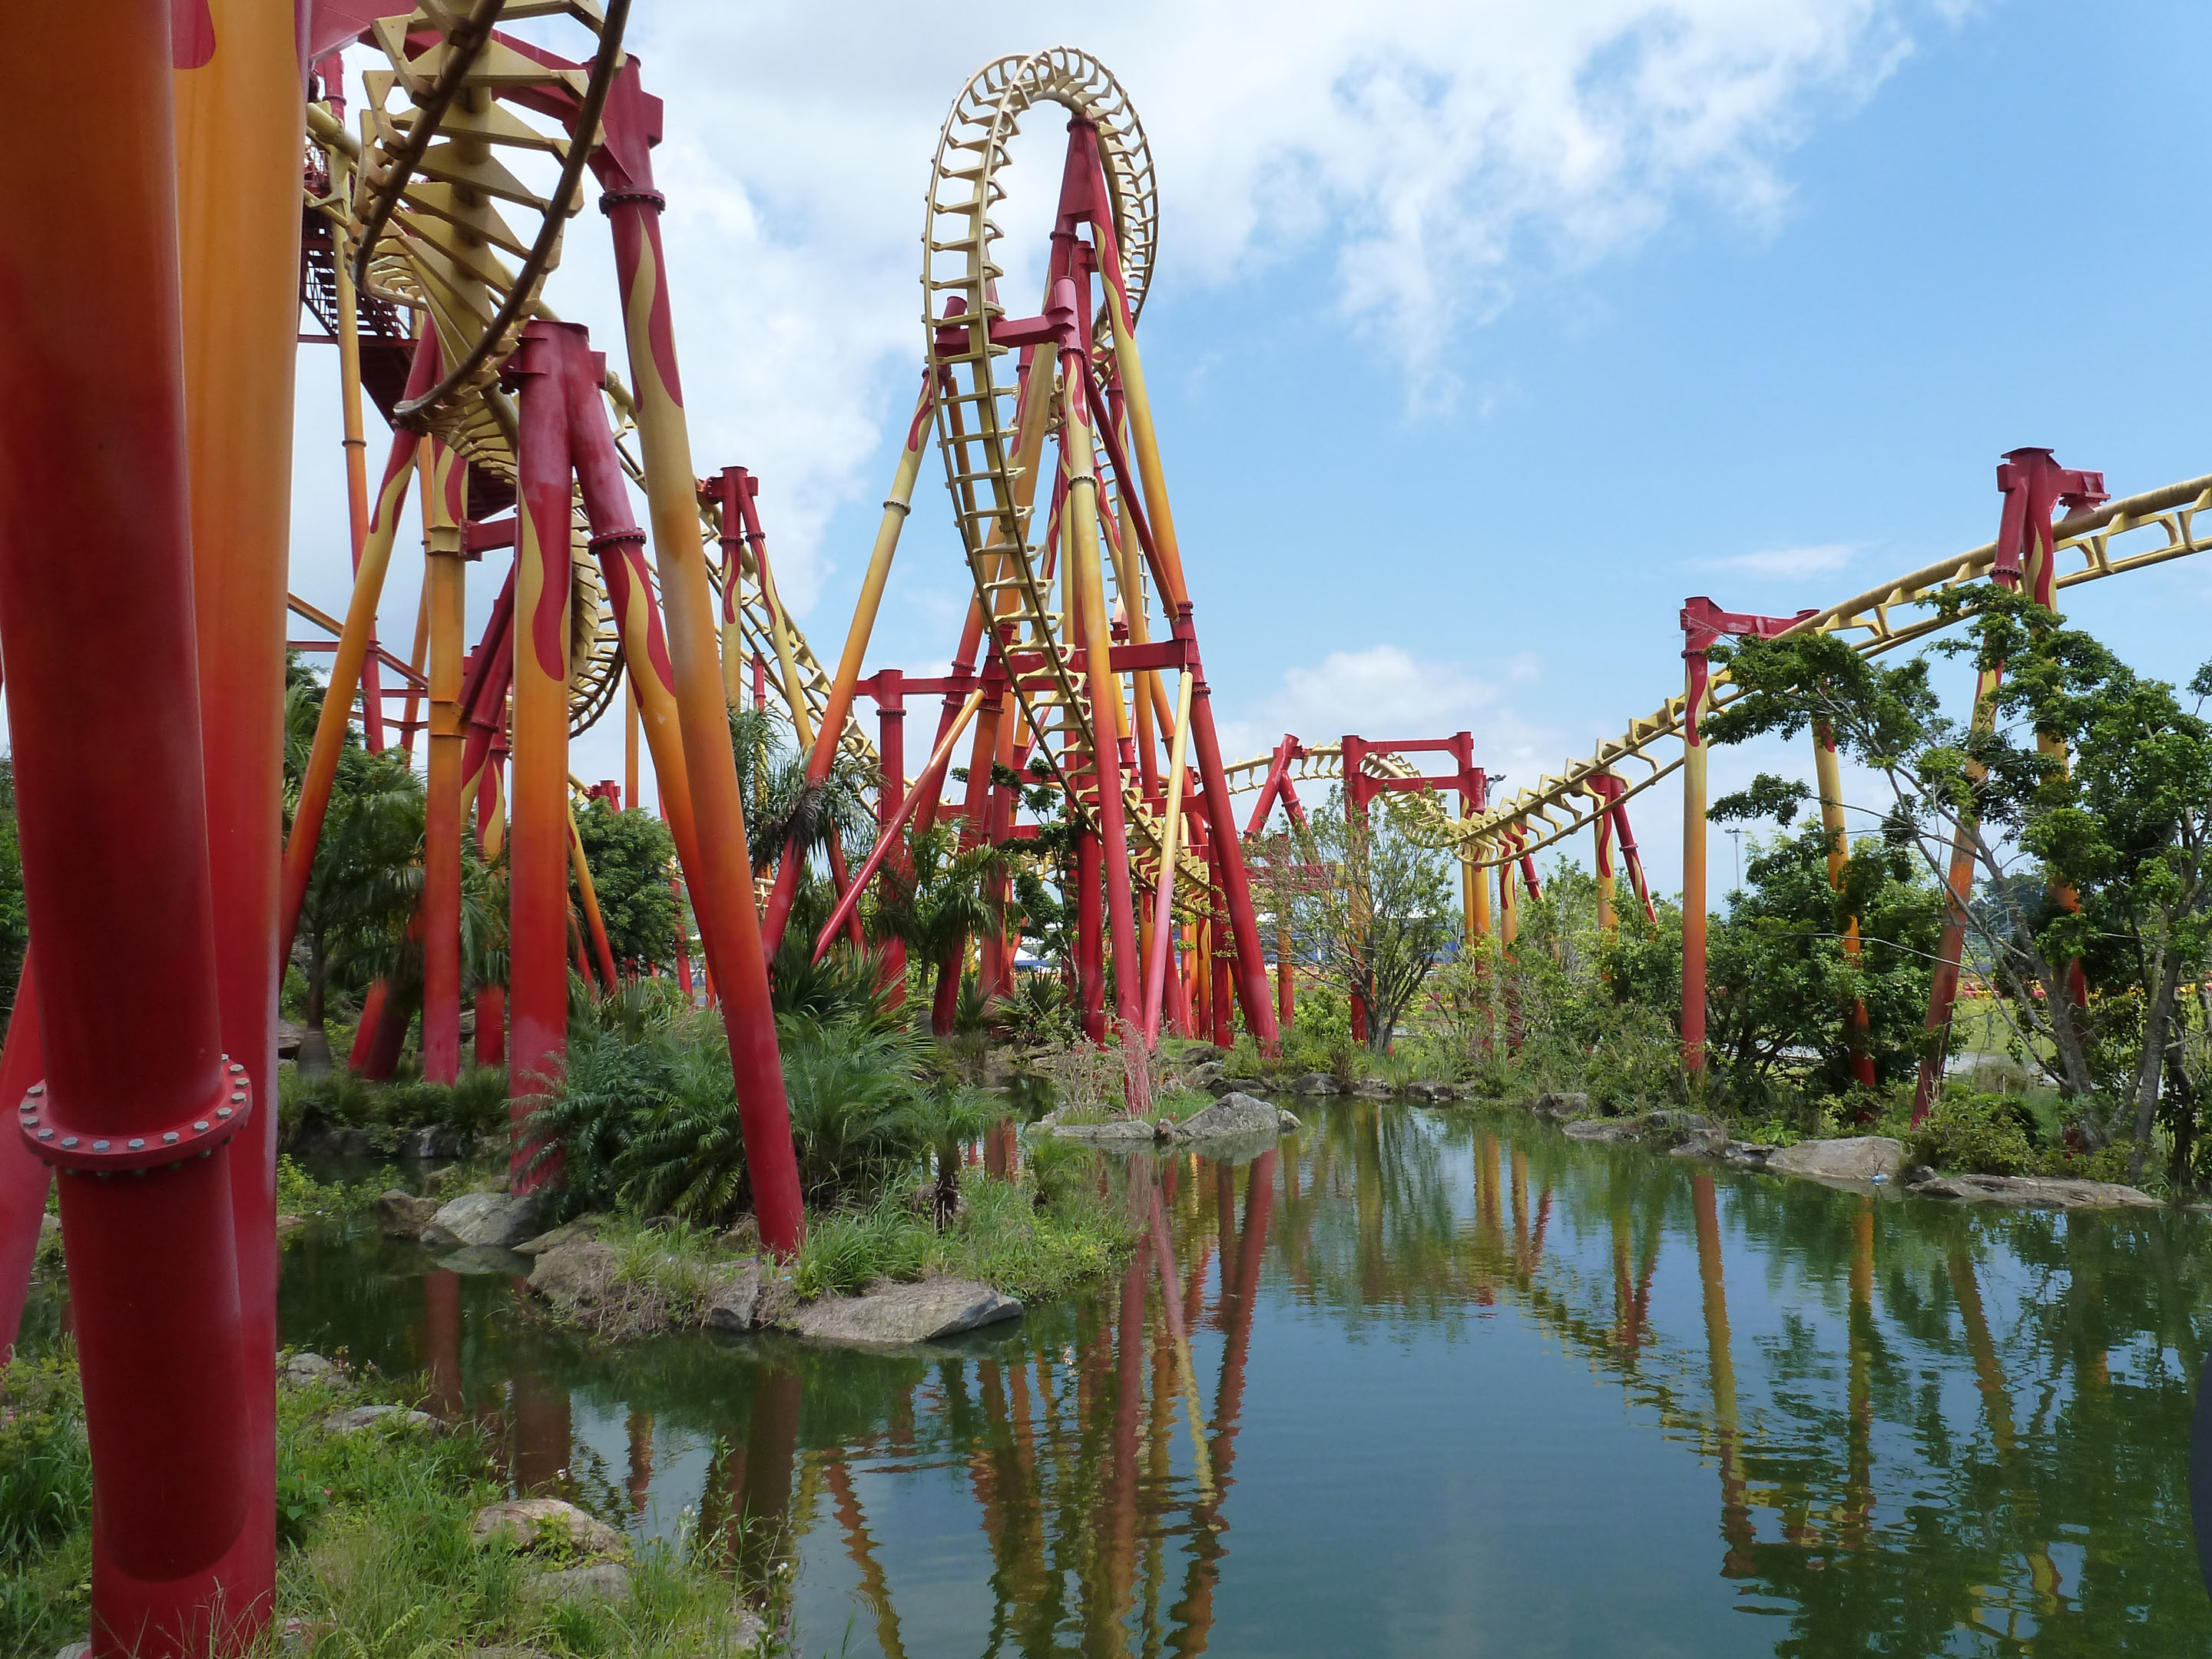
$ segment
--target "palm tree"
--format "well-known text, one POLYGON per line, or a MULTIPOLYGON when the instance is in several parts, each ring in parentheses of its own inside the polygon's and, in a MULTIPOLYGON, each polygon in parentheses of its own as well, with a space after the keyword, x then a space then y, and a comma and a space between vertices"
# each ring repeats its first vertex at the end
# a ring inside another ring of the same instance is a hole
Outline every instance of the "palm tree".
POLYGON ((991 878, 1003 865, 1005 854, 988 845, 961 849, 956 829, 940 825, 910 840, 908 860, 887 860, 880 868, 868 924, 878 938, 896 939, 906 946, 910 957, 933 964, 935 975, 932 1030, 939 1038, 951 1034, 957 1002, 948 988, 957 988, 960 953, 968 939, 1000 925, 999 908, 990 899, 991 878))

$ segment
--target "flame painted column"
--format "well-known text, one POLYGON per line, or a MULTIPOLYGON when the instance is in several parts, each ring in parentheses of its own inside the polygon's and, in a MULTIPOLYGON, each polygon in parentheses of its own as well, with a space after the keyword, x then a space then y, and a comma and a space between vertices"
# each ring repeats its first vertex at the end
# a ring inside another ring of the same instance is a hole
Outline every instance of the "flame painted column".
POLYGON ((609 189, 601 203, 611 222, 647 497, 694 817, 703 858, 689 884, 710 975, 722 999, 748 1168, 764 1244, 783 1255, 795 1251, 804 1234, 804 1215, 769 988, 716 639, 716 617, 702 542, 687 421, 678 376, 659 215, 663 200, 652 186, 649 149, 659 137, 658 102, 638 91, 634 58, 607 107, 605 144, 593 160, 609 189))
MULTIPOLYGON (((300 190, 306 67, 300 8, 239 0, 204 0, 198 27, 173 39, 179 250, 198 678, 221 1046, 241 1066, 251 1100, 268 1103, 238 1132, 229 1160, 249 1456, 246 1526, 236 1547, 216 1570, 240 1640, 260 1630, 273 1610, 275 1569, 276 1136, 276 1013, 283 963, 278 950, 283 684, 301 212, 300 190)), ((84 9, 73 8, 82 44, 106 39, 84 9)))
POLYGON ((571 459, 560 358, 560 324, 529 324, 505 373, 519 391, 518 486, 509 877, 509 1064, 514 1174, 520 1180, 527 1156, 523 1125, 538 1097, 551 1084, 564 1051, 568 1004, 568 744, 572 526, 571 459))
MULTIPOLYGON (((47 1068, 39 1093, 4 1105, 39 1156, 65 1169, 61 1205, 93 1464, 93 1644, 98 1656, 230 1650, 252 1632, 217 1629, 217 1605, 247 1626, 267 1608, 252 1516, 274 1449, 256 1452, 274 1370, 249 1372, 235 1239, 274 1243, 261 1222, 254 1143, 238 1159, 243 1196, 234 1204, 232 1138, 251 1118, 251 1093, 224 1059, 196 640, 169 8, 149 0, 88 0, 10 17, 10 46, 40 70, 0 106, 0 216, 39 232, 0 240, 0 586, 27 904, 39 945, 39 1018, 47 1068), (131 1042, 112 1040, 112 963, 120 958, 160 990, 138 1006, 131 1042), (77 1170, 149 1167, 144 1177, 100 1181, 77 1170)), ((276 804, 270 796, 262 891, 241 890, 227 939, 251 928, 263 983, 273 981, 276 804)), ((235 870, 258 826, 239 823, 264 793, 248 784, 243 799, 219 802, 223 868, 235 870)), ((298 235, 298 83, 289 139, 291 234, 298 235)), ((207 597, 240 591, 260 550, 248 548, 207 597)), ((240 608, 238 644, 259 669, 260 638, 240 608)), ((253 111, 246 112, 244 190, 254 190, 253 111)), ((281 691, 281 643, 268 681, 281 691)))
POLYGON ((434 437, 429 443, 431 519, 426 529, 426 604, 429 617, 427 775, 425 806, 423 987, 421 1042, 422 1077, 430 1083, 451 1085, 459 1076, 459 1052, 462 781, 465 740, 461 702, 465 601, 465 463, 449 446, 434 437))

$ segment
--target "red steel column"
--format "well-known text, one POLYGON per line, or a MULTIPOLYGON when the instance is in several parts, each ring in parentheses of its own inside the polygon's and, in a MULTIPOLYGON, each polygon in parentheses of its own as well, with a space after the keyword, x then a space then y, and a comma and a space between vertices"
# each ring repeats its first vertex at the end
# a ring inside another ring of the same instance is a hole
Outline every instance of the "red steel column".
MULTIPOLYGON (((14 1137, 0 1133, 0 1365, 11 1358, 28 1288, 52 1171, 31 1152, 27 1145, 14 1137)), ((4 1045, 0 1050, 0 1102, 20 1101, 30 1084, 38 1080, 45 1070, 31 952, 26 951, 4 1045)))
POLYGON ((1097 835, 1086 830, 1079 831, 1076 842, 1077 954, 1082 1028, 1093 1043, 1103 1043, 1105 1036, 1104 989, 1101 895, 1103 851, 1097 835))
MULTIPOLYGON (((39 1018, 48 1069, 39 1093, 4 1103, 40 1157, 65 1169, 62 1209, 94 1468, 94 1652, 161 1656, 243 1644, 268 1589, 249 1559, 234 1580, 218 1571, 235 1550, 251 1556, 258 1475, 274 1462, 252 1445, 274 1367, 248 1378, 228 1141, 252 1117, 246 1071, 225 1067, 196 641, 168 7, 150 0, 90 0, 11 17, 10 46, 40 70, 0 105, 0 220, 38 231, 0 241, 0 647, 6 653, 27 910, 39 945, 39 1018), (112 963, 119 959, 158 990, 135 1008, 132 1042, 112 1039, 112 963), (76 1170, 151 1168, 144 1179, 89 1180, 76 1170)), ((264 982, 273 972, 276 805, 261 835, 241 821, 264 792, 220 802, 225 842, 266 842, 261 891, 239 890, 226 937, 252 928, 264 982)), ((252 1152, 240 1164, 248 1239, 260 1243, 252 1152)), ((291 216, 297 238, 297 83, 294 83, 291 216)), ((240 550, 230 574, 241 576, 258 550, 240 550)), ((240 868, 238 845, 225 844, 224 868, 240 868)))
MULTIPOLYGON (((276 1011, 283 964, 276 939, 282 848, 281 765, 301 214, 300 174, 307 67, 299 8, 241 0, 204 0, 200 32, 173 40, 180 285, 198 688, 212 890, 221 1047, 243 1065, 253 1098, 270 1104, 238 1133, 232 1188, 250 1459, 245 1536, 217 1570, 230 1619, 245 1635, 258 1632, 273 1610, 275 1570, 276 1133, 276 1011)), ((104 39, 79 10, 80 42, 104 39)))
MULTIPOLYGON (((888 825, 896 818, 903 802, 905 783, 903 744, 905 713, 898 670, 884 670, 874 676, 878 704, 880 778, 878 806, 878 824, 888 825)), ((887 939, 880 944, 882 982, 890 988, 892 1007, 903 1004, 906 957, 903 942, 887 939)))
POLYGON ((523 1127, 538 1096, 551 1085, 564 1052, 568 1005, 568 747, 572 525, 571 462, 568 414, 560 374, 560 324, 529 324, 506 374, 519 388, 518 500, 509 854, 509 1063, 514 1175, 520 1181, 527 1155, 523 1127))

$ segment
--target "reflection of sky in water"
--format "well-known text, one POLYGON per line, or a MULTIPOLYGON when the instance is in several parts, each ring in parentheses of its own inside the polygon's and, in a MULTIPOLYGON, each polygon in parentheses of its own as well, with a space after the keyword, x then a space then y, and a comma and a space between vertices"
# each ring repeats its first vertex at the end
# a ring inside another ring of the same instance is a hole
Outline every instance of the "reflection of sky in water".
MULTIPOLYGON (((1516 1114, 1431 1113, 1351 1103, 1320 1109, 1273 1171, 1261 1290, 1244 1321, 1222 1277, 1244 1257, 1249 1166, 1237 1170, 1224 1228, 1216 1170, 1180 1161, 1166 1213, 1184 1289, 1202 1263, 1188 1351, 1220 1504, 1206 1504, 1157 1279, 1145 1303, 1133 1442, 1116 1443, 1121 1286, 918 1360, 699 1337, 596 1352, 511 1318, 504 1279, 463 1281, 456 1351, 466 1406, 499 1428, 517 1376, 568 1394, 570 1493, 648 1537, 674 1540, 787 1480, 800 1654, 1044 1652, 1547 1656, 1928 1653, 2212 1653, 2212 1615, 2197 1577, 2185 1485, 2190 1411, 2205 1323, 2203 1218, 2010 1214, 1861 1194, 1571 1142, 1516 1114), (803 1399, 787 1477, 778 1434, 757 1435, 753 1401, 764 1376, 803 1399), (631 1453, 649 1413, 650 1476, 631 1453), (1725 1319, 1723 1364, 1708 1341, 1725 1319)), ((410 1370, 430 1363, 419 1255, 401 1247, 312 1241, 287 1257, 285 1335, 410 1370)))

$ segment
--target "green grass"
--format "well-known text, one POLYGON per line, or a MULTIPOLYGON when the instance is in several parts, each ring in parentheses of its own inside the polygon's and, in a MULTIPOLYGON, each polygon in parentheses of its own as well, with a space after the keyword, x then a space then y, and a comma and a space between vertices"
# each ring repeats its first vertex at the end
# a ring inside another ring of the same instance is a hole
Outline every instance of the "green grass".
MULTIPOLYGON (((532 1602, 522 1592, 535 1560, 504 1547, 477 1547, 470 1533, 476 1510, 507 1495, 486 1446, 472 1431, 324 1435, 321 1417, 362 1397, 319 1386, 280 1391, 277 1421, 280 1547, 276 1627, 296 1617, 313 1632, 305 1650, 320 1659, 413 1659, 502 1644, 552 1655, 663 1659, 757 1652, 738 1645, 738 1591, 721 1570, 727 1540, 687 1536, 676 1547, 638 1546, 629 1559, 635 1592, 628 1604, 559 1607, 532 1602)), ((83 1637, 88 1624, 88 1478, 73 1356, 66 1352, 0 1370, 10 1419, 0 1431, 0 1554, 11 1569, 0 1583, 0 1652, 48 1653, 83 1637)), ((299 1653, 270 1635, 261 1646, 268 1655, 299 1653)))
POLYGON ((971 1169, 962 1178, 960 1210, 942 1234, 918 1211, 890 1196, 865 1211, 837 1212, 810 1218, 808 1237, 795 1264, 794 1285, 802 1298, 854 1291, 878 1279, 909 1280, 938 1274, 976 1279, 1026 1303, 1050 1300, 1108 1277, 1119 1269, 1136 1242, 1136 1229, 1084 1181, 1067 1177, 1057 1157, 1048 1155, 1010 1182, 971 1169))

